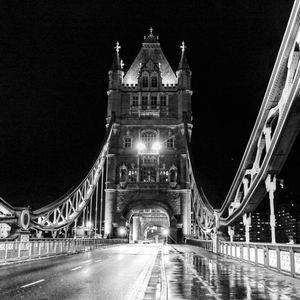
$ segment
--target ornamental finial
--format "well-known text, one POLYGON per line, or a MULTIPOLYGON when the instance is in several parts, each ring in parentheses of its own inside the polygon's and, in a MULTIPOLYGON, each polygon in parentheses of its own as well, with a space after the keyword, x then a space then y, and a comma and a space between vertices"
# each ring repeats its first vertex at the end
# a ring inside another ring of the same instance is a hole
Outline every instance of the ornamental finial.
POLYGON ((121 69, 123 69, 124 65, 125 65, 122 59, 121 58, 120 63, 121 69))
POLYGON ((116 46, 113 48, 115 48, 117 53, 119 53, 119 50, 121 47, 118 41, 117 40, 116 46))
POLYGON ((183 53, 187 47, 185 46, 185 42, 183 41, 181 46, 180 47, 182 50, 183 53))

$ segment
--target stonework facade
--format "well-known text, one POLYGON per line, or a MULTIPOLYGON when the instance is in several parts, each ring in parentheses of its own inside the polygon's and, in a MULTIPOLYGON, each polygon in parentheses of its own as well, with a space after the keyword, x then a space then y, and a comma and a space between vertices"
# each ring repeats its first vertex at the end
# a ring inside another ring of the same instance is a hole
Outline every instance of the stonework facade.
POLYGON ((191 72, 186 58, 184 42, 181 47, 182 51, 179 66, 175 75, 160 47, 158 37, 154 36, 151 29, 149 36, 145 37, 140 50, 137 56, 126 73, 123 69, 123 63, 119 56, 120 45, 117 43, 114 59, 109 72, 108 107, 107 113, 108 121, 113 117, 115 121, 113 133, 109 147, 107 181, 105 193, 105 235, 117 236, 117 229, 121 226, 125 226, 132 231, 132 217, 137 215, 149 221, 149 216, 142 216, 146 209, 165 214, 169 224, 169 229, 174 240, 180 239, 182 235, 190 233, 190 195, 186 156, 186 139, 184 133, 184 121, 187 121, 190 135, 192 130, 191 95, 191 72))

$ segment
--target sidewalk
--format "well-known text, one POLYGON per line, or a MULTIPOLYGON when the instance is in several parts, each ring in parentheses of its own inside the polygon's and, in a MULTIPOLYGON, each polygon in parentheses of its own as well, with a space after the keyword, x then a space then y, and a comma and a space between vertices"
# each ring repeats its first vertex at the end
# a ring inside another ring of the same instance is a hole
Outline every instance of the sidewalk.
MULTIPOLYGON (((223 299, 227 300, 232 299, 286 299, 300 299, 300 280, 296 279, 259 267, 222 257, 195 246, 185 245, 166 245, 162 247, 163 257, 161 261, 165 270, 167 285, 167 291, 168 299, 176 300, 179 299, 223 299)), ((163 299, 161 298, 151 298, 154 299, 163 299)))

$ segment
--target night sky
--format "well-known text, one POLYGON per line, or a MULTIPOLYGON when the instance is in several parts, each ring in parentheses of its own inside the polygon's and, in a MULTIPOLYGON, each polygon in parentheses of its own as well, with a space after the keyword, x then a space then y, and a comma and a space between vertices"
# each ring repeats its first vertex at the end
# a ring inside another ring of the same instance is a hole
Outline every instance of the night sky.
MULTIPOLYGON (((248 141, 266 89, 294 1, 280 0, 264 1, 260 0, 226 1, 212 0, 168 1, 84 1, 0 1, 0 196, 13 205, 38 208, 56 199, 80 182, 88 172, 98 154, 100 145, 105 132, 108 78, 107 74, 113 58, 116 40, 121 44, 120 54, 125 63, 125 72, 139 51, 144 36, 148 35, 150 26, 159 37, 162 49, 175 72, 181 55, 180 44, 184 40, 187 46, 187 55, 192 72, 193 106, 194 127, 193 132, 193 146, 203 187, 210 201, 219 208, 226 196, 248 141)), ((285 178, 286 189, 296 193, 299 185, 294 175, 300 160, 297 156, 298 138, 281 176, 285 178)))

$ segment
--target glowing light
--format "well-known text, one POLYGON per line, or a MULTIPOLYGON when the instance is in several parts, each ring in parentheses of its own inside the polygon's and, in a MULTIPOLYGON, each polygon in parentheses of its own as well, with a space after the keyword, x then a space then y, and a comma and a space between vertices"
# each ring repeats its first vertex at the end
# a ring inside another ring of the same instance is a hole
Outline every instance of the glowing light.
POLYGON ((162 233, 164 236, 168 236, 169 234, 169 230, 168 229, 164 229, 163 228, 162 233))
POLYGON ((90 221, 87 221, 86 226, 86 227, 91 228, 93 225, 94 224, 90 221))
POLYGON ((140 152, 146 149, 146 145, 144 143, 140 142, 138 142, 136 146, 137 150, 140 152))
POLYGON ((126 228, 124 227, 120 227, 118 230, 119 236, 123 237, 126 236, 127 232, 126 228))
POLYGON ((160 150, 162 146, 160 142, 156 141, 155 141, 152 146, 152 150, 153 150, 157 152, 159 152, 159 150, 160 150))

